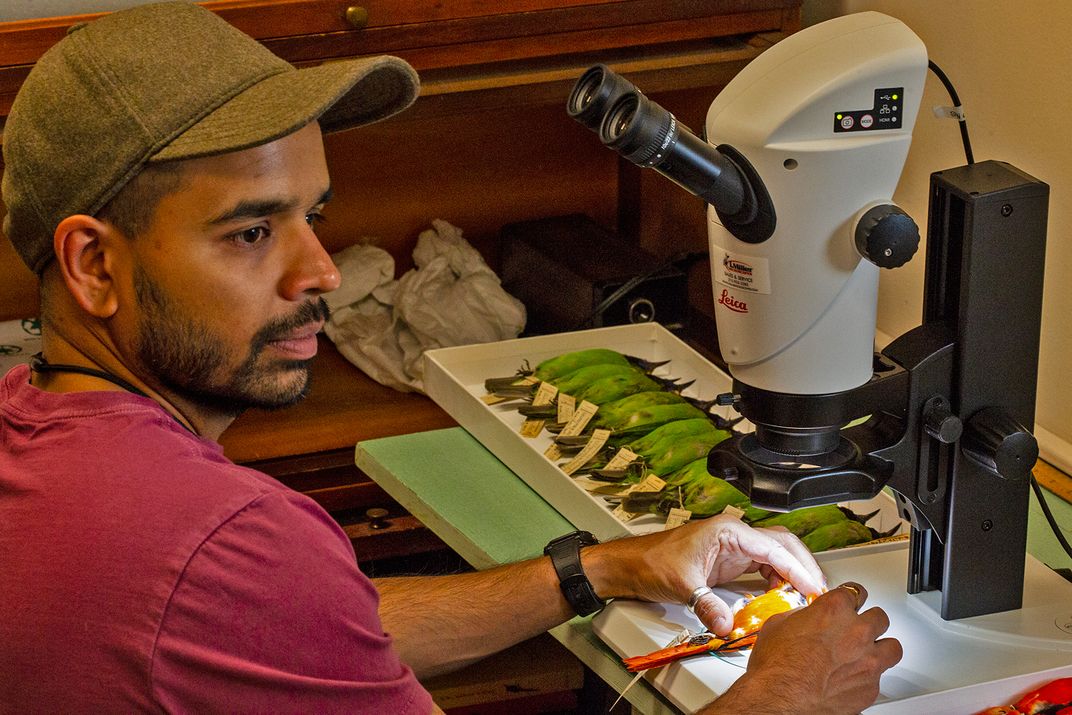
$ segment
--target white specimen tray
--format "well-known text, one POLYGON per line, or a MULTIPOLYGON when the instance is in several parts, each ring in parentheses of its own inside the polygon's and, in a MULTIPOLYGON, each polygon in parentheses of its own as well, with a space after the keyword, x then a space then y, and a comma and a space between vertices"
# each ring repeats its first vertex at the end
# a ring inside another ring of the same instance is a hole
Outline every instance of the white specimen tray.
MULTIPOLYGON (((1025 580, 1024 607, 1019 610, 946 622, 938 614, 940 593, 906 594, 907 544, 902 542, 831 551, 816 555, 832 586, 850 580, 863 584, 870 594, 865 608, 880 606, 891 616, 889 635, 898 638, 904 649, 903 660, 882 677, 880 697, 865 715, 969 715, 989 707, 1014 702, 1021 694, 1055 678, 1072 676, 1072 585, 1029 555, 1025 580)), ((641 655, 661 648, 685 627, 696 631, 702 626, 682 605, 615 601, 593 619, 593 630, 622 657, 641 655)), ((744 672, 748 655, 722 657, 702 656, 680 661, 649 675, 655 687, 684 712, 695 712, 729 687, 744 672)), ((718 592, 730 603, 739 592, 761 592, 764 586, 752 580, 718 592)))
MULTIPOLYGON (((428 395, 461 425, 576 527, 588 530, 602 540, 663 530, 665 518, 646 514, 624 523, 612 514, 612 505, 584 489, 585 479, 570 476, 543 454, 552 441, 546 432, 531 440, 519 434, 524 418, 517 411, 518 402, 510 402, 489 406, 483 402, 485 378, 511 375, 527 361, 532 368, 545 359, 571 351, 596 347, 609 348, 650 361, 671 361, 654 371, 653 375, 696 381, 681 394, 705 401, 731 389, 731 378, 662 326, 653 322, 502 341, 494 343, 436 349, 425 352, 424 382, 428 395)), ((853 509, 858 512, 884 507, 867 525, 883 533, 898 525, 896 510, 888 499, 871 505, 865 502, 853 509)), ((738 416, 729 406, 711 410, 728 419, 738 416)), ((745 421, 737 425, 737 431, 750 431, 751 425, 745 421)))
MULTIPOLYGON (((706 401, 730 389, 732 379, 663 327, 655 322, 509 340, 486 344, 437 349, 426 352, 424 381, 428 395, 576 527, 586 529, 602 540, 661 530, 665 519, 646 514, 624 523, 612 514, 612 506, 584 489, 585 478, 573 478, 543 454, 553 438, 545 431, 534 439, 523 437, 519 432, 525 418, 518 413, 516 401, 487 406, 482 400, 485 379, 511 375, 525 363, 534 368, 540 361, 571 351, 597 347, 614 349, 649 361, 671 360, 652 374, 696 382, 681 394, 706 401)), ((727 418, 732 417, 729 407, 719 408, 727 418)))

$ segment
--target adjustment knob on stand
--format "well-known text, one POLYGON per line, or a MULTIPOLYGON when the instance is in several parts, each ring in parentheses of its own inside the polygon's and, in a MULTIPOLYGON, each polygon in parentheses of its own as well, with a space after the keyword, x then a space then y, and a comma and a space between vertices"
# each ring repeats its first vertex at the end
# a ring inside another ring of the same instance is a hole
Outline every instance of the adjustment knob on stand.
POLYGON ((923 426, 926 432, 933 438, 944 444, 952 444, 960 438, 963 430, 963 423, 952 411, 948 402, 939 396, 928 401, 924 407, 923 420, 923 426))
POLYGON ((1001 408, 991 407, 979 411, 969 419, 961 445, 966 455, 1004 479, 1011 480, 1026 479, 1038 459, 1039 453, 1037 441, 1031 433, 1001 408))
POLYGON ((918 227, 910 216, 897 206, 890 204, 880 204, 869 209, 857 220, 855 232, 855 244, 859 254, 881 268, 895 268, 903 265, 909 261, 918 249, 920 238, 918 227))

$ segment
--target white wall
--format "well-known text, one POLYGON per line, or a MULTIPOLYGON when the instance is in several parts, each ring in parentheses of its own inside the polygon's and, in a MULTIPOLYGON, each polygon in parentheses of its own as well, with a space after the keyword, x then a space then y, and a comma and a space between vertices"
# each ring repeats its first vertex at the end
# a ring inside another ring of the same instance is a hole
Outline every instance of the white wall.
MULTIPOLYGON (((929 57, 948 74, 965 106, 975 160, 996 159, 1005 161, 1048 183, 1051 187, 1036 419, 1036 430, 1044 457, 1067 470, 1072 468, 1072 336, 1072 112, 1072 3, 1065 0, 941 0, 805 0, 804 21, 806 25, 851 12, 874 10, 899 18, 915 31, 927 46, 929 57)), ((951 103, 942 85, 931 75, 928 79, 910 154, 895 200, 911 214, 925 231, 929 175, 932 171, 965 164, 956 121, 935 119, 930 108, 951 103)), ((880 290, 879 330, 897 336, 919 323, 922 303, 923 262, 920 253, 907 267, 884 272, 880 290)))

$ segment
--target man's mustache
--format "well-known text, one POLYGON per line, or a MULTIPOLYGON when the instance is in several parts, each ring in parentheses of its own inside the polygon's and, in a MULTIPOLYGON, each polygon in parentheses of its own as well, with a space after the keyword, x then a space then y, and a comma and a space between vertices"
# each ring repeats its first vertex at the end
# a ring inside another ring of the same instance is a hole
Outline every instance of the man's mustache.
POLYGON ((284 339, 292 332, 309 324, 319 322, 326 322, 330 316, 330 309, 323 297, 316 300, 305 303, 298 309, 294 315, 274 320, 263 327, 255 334, 252 343, 254 354, 260 351, 266 344, 275 340, 284 339))

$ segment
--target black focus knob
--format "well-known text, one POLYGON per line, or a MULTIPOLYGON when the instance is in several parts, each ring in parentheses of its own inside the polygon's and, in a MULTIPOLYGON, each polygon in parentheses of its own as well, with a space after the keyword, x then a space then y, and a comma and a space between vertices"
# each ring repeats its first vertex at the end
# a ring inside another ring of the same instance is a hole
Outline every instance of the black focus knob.
POLYGON ((855 245, 860 255, 882 268, 896 268, 908 262, 917 251, 920 240, 919 228, 912 218, 900 208, 891 204, 882 204, 866 211, 857 224, 855 232, 855 245))
POLYGON ((991 407, 979 411, 969 419, 961 444, 964 453, 978 463, 1005 479, 1012 480, 1026 479, 1038 459, 1039 453, 1037 441, 1031 433, 1001 408, 991 407))
POLYGON ((952 411, 948 402, 941 398, 934 398, 924 408, 924 417, 923 424, 924 428, 929 435, 940 442, 946 444, 952 444, 960 438, 963 430, 963 423, 952 411))

